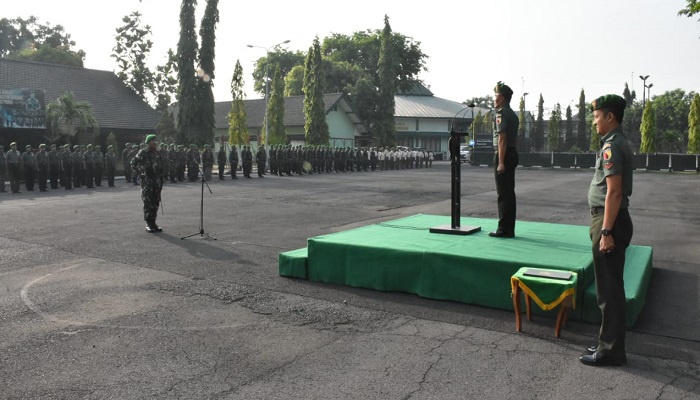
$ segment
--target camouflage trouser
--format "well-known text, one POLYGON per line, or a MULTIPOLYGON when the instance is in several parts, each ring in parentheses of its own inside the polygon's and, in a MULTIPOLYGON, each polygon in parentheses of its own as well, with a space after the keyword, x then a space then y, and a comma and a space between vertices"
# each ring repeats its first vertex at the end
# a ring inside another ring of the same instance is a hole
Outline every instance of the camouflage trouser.
POLYGON ((143 202, 144 218, 145 221, 156 221, 157 213, 159 208, 162 185, 159 180, 154 181, 150 179, 142 177, 141 184, 142 189, 141 196, 143 202))

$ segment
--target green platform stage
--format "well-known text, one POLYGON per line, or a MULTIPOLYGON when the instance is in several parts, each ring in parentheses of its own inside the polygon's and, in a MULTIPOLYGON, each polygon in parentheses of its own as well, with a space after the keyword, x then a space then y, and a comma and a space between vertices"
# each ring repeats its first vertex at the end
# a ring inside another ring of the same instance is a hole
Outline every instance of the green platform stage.
MULTIPOLYGON (((577 308, 571 313, 571 318, 592 322, 600 321, 600 313, 596 304, 593 265, 587 226, 518 221, 516 239, 490 238, 488 232, 496 229, 497 221, 493 219, 461 218, 461 226, 482 226, 482 231, 467 236, 432 233, 428 232, 431 227, 450 224, 450 217, 420 214, 413 216, 308 239, 308 247, 279 254, 279 274, 283 276, 370 289, 411 293, 427 298, 454 301, 507 310, 513 310, 510 277, 521 267, 540 268, 572 271, 578 273, 577 308)), ((642 310, 652 270, 652 250, 649 246, 632 246, 628 247, 625 277, 629 328, 633 325, 642 310)))

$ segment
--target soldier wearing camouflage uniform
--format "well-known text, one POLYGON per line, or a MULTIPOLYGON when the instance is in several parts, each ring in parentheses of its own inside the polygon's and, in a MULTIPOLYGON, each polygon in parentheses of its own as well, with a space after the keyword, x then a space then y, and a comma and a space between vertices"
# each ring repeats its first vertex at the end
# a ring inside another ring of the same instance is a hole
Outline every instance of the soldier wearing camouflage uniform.
POLYGON ((231 170, 231 173, 232 179, 238 179, 237 176, 236 177, 239 160, 238 150, 234 144, 229 155, 229 162, 231 170))
POLYGON ((211 179, 214 163, 214 157, 213 153, 209 144, 205 144, 204 149, 201 156, 202 162, 203 171, 205 180, 210 181, 211 179))
POLYGON ((141 196, 143 203, 144 218, 147 223, 146 231, 150 233, 161 232, 162 230, 156 223, 157 213, 159 208, 164 177, 163 165, 164 161, 160 152, 156 150, 157 143, 155 134, 151 134, 146 137, 146 141, 147 147, 139 150, 132 160, 131 165, 132 169, 137 172, 141 179, 141 196))

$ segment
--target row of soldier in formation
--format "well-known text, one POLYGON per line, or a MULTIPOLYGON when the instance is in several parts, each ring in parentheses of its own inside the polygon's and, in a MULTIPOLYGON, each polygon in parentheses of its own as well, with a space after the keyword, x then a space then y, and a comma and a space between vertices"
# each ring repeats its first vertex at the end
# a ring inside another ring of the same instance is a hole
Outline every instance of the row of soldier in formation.
POLYGON ((27 145, 24 152, 17 150, 16 142, 12 142, 8 151, 4 152, 4 146, 0 145, 0 192, 5 192, 5 181, 9 176, 11 193, 20 193, 20 180, 24 178, 26 191, 33 191, 36 182, 41 192, 47 191, 47 180, 53 190, 62 187, 69 189, 84 186, 91 188, 102 185, 102 177, 106 178, 109 187, 114 187, 117 157, 111 144, 106 153, 102 153, 100 145, 75 145, 71 148, 68 144, 58 147, 53 143, 48 151, 45 144, 41 144, 36 152, 32 151, 31 145, 27 145))

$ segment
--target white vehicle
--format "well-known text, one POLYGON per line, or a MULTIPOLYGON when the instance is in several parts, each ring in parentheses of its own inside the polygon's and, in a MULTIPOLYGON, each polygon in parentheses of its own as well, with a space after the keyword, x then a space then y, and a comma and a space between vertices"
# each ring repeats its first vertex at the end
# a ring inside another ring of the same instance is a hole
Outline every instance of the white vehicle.
POLYGON ((462 145, 461 147, 460 145, 460 161, 464 163, 465 162, 469 162, 470 160, 471 155, 471 151, 470 147, 466 145, 462 145))

